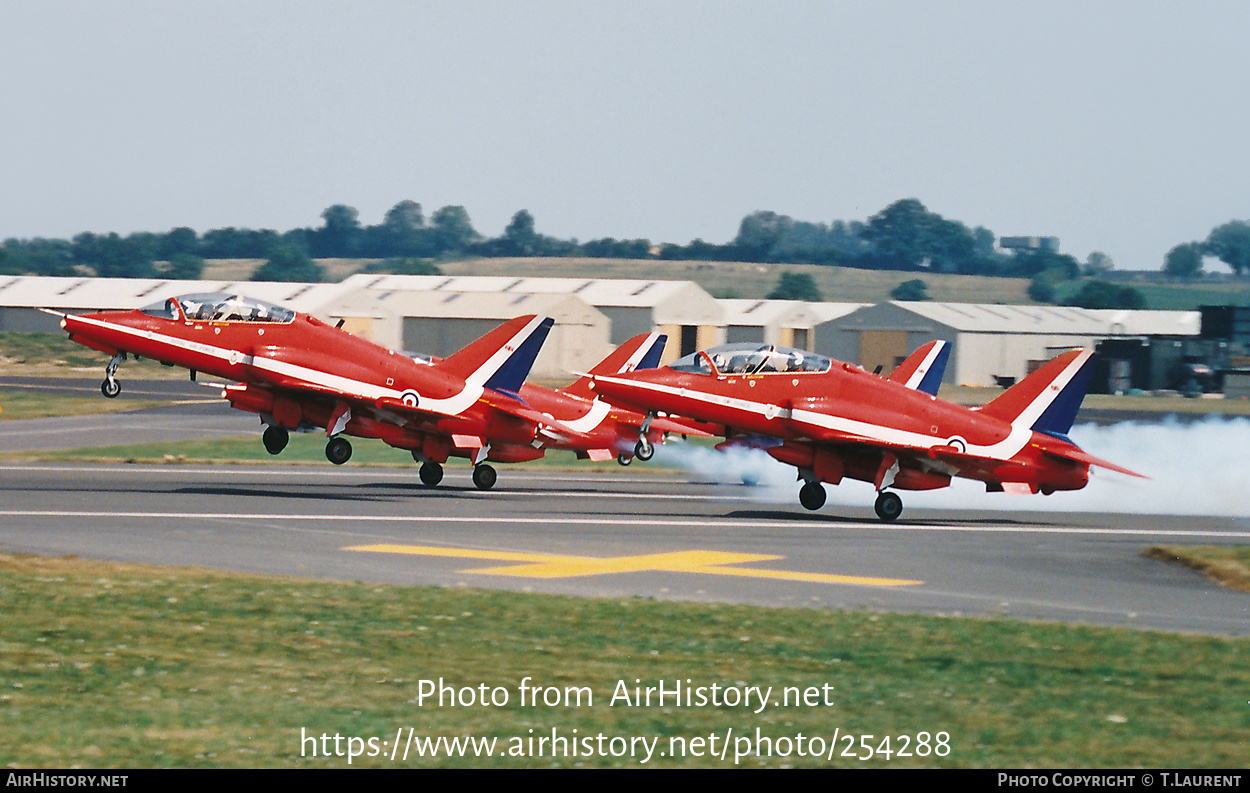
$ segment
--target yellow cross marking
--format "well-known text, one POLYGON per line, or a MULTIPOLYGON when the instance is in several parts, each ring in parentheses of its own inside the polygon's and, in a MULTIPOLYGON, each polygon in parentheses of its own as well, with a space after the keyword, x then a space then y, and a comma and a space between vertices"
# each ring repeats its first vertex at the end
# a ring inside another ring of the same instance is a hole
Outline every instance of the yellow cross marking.
POLYGON ((914 580, 854 576, 725 566, 784 559, 780 556, 696 550, 618 557, 589 557, 390 544, 376 544, 348 547, 343 550, 485 560, 511 563, 505 565, 466 569, 459 572, 539 578, 559 578, 650 571, 694 573, 821 583, 878 586, 904 586, 924 583, 914 580))

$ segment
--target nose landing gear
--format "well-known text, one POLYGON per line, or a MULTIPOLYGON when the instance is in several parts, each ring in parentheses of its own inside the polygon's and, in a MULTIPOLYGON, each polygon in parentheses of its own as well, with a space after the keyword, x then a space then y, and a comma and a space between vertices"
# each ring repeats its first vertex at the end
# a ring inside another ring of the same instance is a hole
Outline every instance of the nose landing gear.
POLYGON ((111 359, 106 368, 105 379, 101 385, 101 391, 104 396, 108 398, 115 398, 120 394, 121 390, 120 383, 116 380, 115 375, 121 361, 125 360, 125 353, 118 352, 111 359))

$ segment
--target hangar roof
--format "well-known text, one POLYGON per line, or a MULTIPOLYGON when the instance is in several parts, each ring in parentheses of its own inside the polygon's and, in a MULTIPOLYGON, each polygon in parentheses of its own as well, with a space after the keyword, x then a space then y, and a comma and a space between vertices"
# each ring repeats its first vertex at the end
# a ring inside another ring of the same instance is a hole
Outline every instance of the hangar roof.
POLYGON ((212 292, 234 292, 310 313, 347 291, 342 284, 232 281, 207 281, 150 279, 32 276, 0 276, 0 305, 27 308, 43 307, 76 310, 97 310, 139 308, 177 295, 212 292))
POLYGON ((606 323, 608 319, 576 296, 567 294, 440 291, 397 291, 384 292, 376 297, 380 304, 402 316, 492 319, 508 319, 525 314, 535 314, 551 316, 561 323, 570 320, 591 324, 606 323))
POLYGON ((771 299, 733 299, 723 298, 718 301, 724 308, 724 324, 728 326, 770 326, 800 328, 809 328, 821 321, 819 315, 812 310, 813 304, 802 301, 771 299))
POLYGON ((1200 311, 1096 310, 1062 306, 942 303, 919 301, 914 302, 892 301, 890 305, 964 332, 999 333, 1051 333, 1100 336, 1117 335, 1195 335, 1199 333, 1200 311))
POLYGON ((486 276, 431 276, 359 274, 350 277, 342 283, 378 292, 391 290, 514 293, 558 293, 575 294, 587 304, 601 306, 652 307, 675 297, 681 297, 693 291, 706 295, 703 289, 691 281, 648 280, 640 279, 598 279, 486 276))
POLYGON ((818 316, 818 324, 822 324, 845 316, 872 304, 868 303, 828 302, 808 303, 809 308, 818 316))

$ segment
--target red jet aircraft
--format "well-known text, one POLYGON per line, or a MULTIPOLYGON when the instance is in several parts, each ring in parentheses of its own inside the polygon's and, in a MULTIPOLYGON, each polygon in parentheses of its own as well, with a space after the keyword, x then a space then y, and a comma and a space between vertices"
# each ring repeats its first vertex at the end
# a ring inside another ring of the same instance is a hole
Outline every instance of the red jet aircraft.
POLYGON ((775 439, 767 450, 774 458, 797 467, 804 482, 798 498, 806 509, 817 510, 826 502, 822 482, 837 484, 845 477, 872 483, 878 492, 875 511, 884 522, 897 519, 902 511, 901 497, 887 489, 923 490, 947 487, 954 476, 984 481, 988 492, 1017 491, 1049 493, 1085 487, 1091 464, 1134 476, 1142 475, 1085 453, 1067 438, 1092 372, 1092 350, 1075 349, 1059 355, 985 406, 970 409, 936 398, 936 381, 922 387, 933 364, 923 362, 933 351, 922 348, 887 379, 814 353, 773 346, 729 345, 690 355, 662 369, 593 377, 595 391, 613 403, 652 415, 659 411, 721 426, 727 438, 741 433, 775 439))
POLYGON ((277 454, 287 445, 290 430, 318 427, 326 429, 326 457, 336 465, 348 461, 352 450, 344 434, 377 439, 407 450, 421 463, 421 480, 431 486, 442 480, 442 465, 451 456, 466 457, 474 463, 473 482, 480 489, 491 488, 497 474, 487 462, 531 459, 540 429, 561 429, 558 421, 526 404, 518 395, 554 320, 529 314, 504 323, 453 355, 434 361, 413 359, 329 325, 312 316, 235 294, 217 293, 179 296, 143 309, 62 316, 61 325, 76 342, 112 355, 101 390, 109 398, 121 392, 115 373, 127 353, 190 369, 237 381, 222 393, 235 408, 257 412, 267 427, 262 438, 269 453, 277 454))

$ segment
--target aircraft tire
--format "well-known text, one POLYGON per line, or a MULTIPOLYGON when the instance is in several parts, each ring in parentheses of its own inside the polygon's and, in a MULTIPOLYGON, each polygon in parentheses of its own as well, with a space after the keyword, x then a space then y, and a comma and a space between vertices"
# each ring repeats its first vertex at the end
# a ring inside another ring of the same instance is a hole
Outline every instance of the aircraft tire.
POLYGON ((284 428, 276 426, 269 426, 265 430, 262 436, 262 440, 267 452, 275 456, 285 449, 289 441, 289 432, 284 428))
POLYGON ((624 466, 629 466, 633 460, 633 456, 622 452, 617 455, 616 459, 619 465, 624 466))
POLYGON ((442 481, 443 475, 443 469, 441 465, 437 463, 427 461, 420 466, 419 473, 420 479, 425 486, 431 488, 435 487, 442 481))
POLYGON ((897 519, 903 510, 903 504, 901 498, 895 493, 886 491, 882 491, 878 496, 874 505, 874 508, 877 515, 883 522, 891 522, 897 519))
POLYGON ((336 465, 341 465, 345 463, 350 459, 352 452, 351 443, 344 438, 337 437, 331 439, 326 446, 326 455, 328 460, 336 465))
POLYGON ((799 499, 802 506, 809 510, 818 510, 823 506, 826 500, 826 493, 822 485, 818 482, 807 482, 800 490, 799 495, 799 499))
POLYGON ((101 385, 101 391, 104 396, 111 399, 116 397, 120 394, 121 390, 119 382, 113 379, 105 379, 101 385))
POLYGON ((653 444, 646 438, 642 436, 635 445, 635 457, 645 462, 649 460, 653 457, 655 449, 653 444))
POLYGON ((479 464, 474 467, 472 478, 474 485, 481 490, 489 490, 494 486, 497 480, 497 474, 494 468, 487 464, 479 464))

